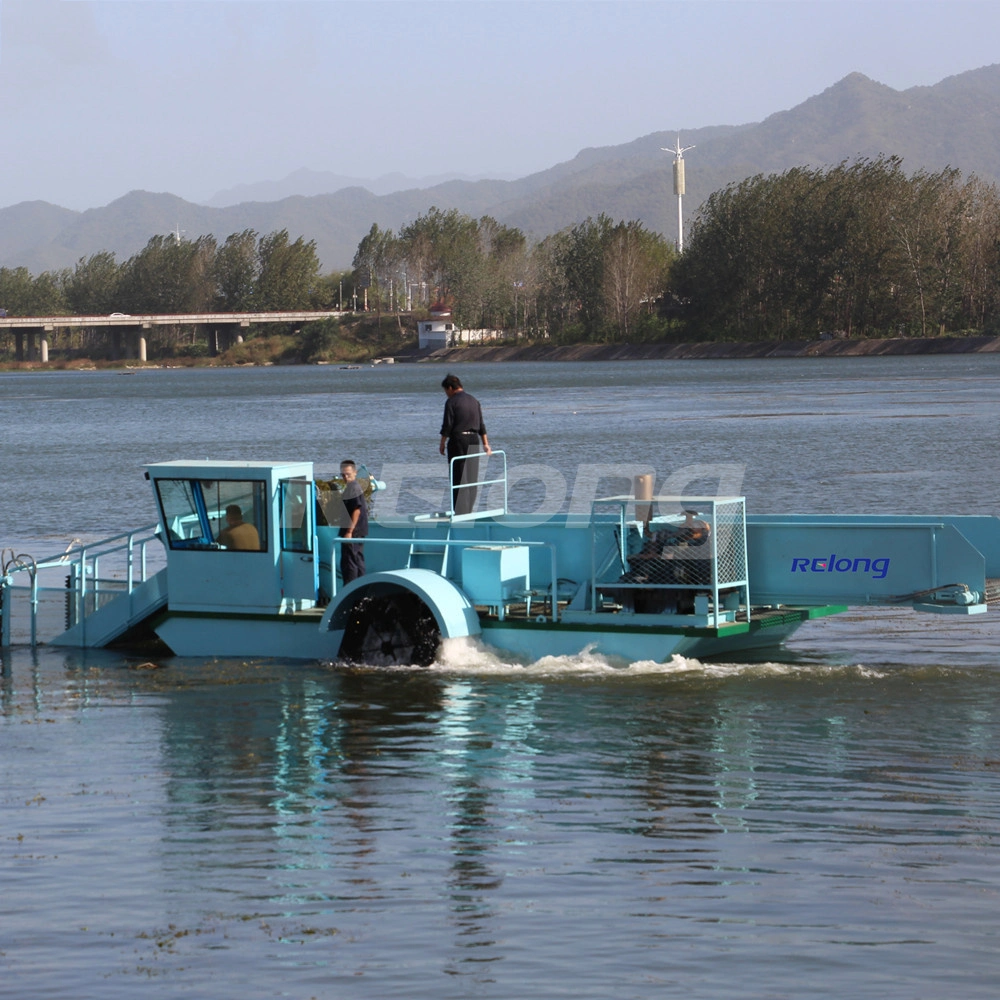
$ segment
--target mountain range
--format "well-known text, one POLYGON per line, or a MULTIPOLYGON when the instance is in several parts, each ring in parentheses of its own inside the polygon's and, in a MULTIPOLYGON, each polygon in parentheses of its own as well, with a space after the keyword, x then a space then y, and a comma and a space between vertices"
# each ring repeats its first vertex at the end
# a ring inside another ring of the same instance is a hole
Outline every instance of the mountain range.
MULTIPOLYGON (((81 257, 111 249, 123 260, 144 246, 152 235, 176 232, 190 238, 210 233, 219 239, 251 227, 261 234, 282 229, 315 241, 324 269, 349 267, 358 243, 373 224, 396 230, 433 206, 479 216, 487 214, 538 238, 603 212, 615 219, 635 219, 673 238, 677 229, 670 154, 678 133, 660 130, 622 145, 585 149, 568 161, 518 180, 425 179, 399 191, 407 179, 390 176, 368 186, 334 174, 302 170, 279 182, 264 182, 218 193, 209 205, 197 204, 170 194, 133 191, 103 207, 77 212, 37 200, 0 209, 0 266, 27 266, 32 272, 73 266, 81 257), (339 187, 327 193, 316 190, 327 185, 339 187)), ((797 166, 824 166, 859 157, 900 156, 907 172, 954 167, 992 182, 1000 181, 1000 63, 950 77, 934 85, 897 91, 856 72, 790 110, 777 112, 758 123, 688 129, 679 135, 683 145, 695 147, 686 154, 686 220, 712 191, 755 174, 778 172, 797 166)))
POLYGON ((279 181, 265 181, 239 185, 216 193, 204 203, 211 207, 227 207, 249 201, 276 201, 296 195, 310 196, 337 191, 347 187, 364 187, 373 194, 384 195, 404 190, 428 188, 452 180, 483 180, 455 173, 415 178, 398 173, 387 174, 371 180, 304 168, 300 168, 279 181))

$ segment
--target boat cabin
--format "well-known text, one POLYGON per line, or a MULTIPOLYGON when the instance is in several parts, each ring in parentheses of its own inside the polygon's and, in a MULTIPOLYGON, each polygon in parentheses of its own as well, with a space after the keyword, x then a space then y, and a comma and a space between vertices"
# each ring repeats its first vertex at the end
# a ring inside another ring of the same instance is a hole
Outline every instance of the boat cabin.
POLYGON ((195 462, 175 461, 146 466, 160 515, 170 583, 170 611, 274 613, 302 610, 315 605, 318 589, 312 463, 195 462))

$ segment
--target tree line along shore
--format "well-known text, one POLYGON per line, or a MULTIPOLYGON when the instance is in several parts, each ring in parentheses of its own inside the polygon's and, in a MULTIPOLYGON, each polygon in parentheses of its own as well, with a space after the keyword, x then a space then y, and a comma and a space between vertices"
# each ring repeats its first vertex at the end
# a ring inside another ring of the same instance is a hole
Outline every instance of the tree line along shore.
MULTIPOLYGON (((836 356, 881 353, 937 353, 964 350, 988 351, 1000 328, 1000 194, 995 186, 952 170, 906 174, 897 158, 880 156, 823 168, 799 168, 733 183, 709 196, 692 223, 683 255, 639 221, 614 221, 603 214, 536 241, 488 216, 476 219, 453 210, 432 209, 395 233, 374 225, 360 242, 350 269, 322 273, 314 242, 280 231, 262 235, 247 229, 220 242, 211 236, 154 235, 143 249, 123 262, 107 250, 80 259, 75 268, 33 275, 24 268, 0 268, 0 308, 11 316, 343 310, 349 315, 276 334, 263 326, 218 358, 186 328, 151 331, 148 350, 153 361, 238 364, 352 361, 413 352, 417 323, 435 305, 449 309, 457 328, 489 331, 501 348, 464 347, 470 360, 500 350, 550 356, 614 356, 617 349, 636 357, 836 356)), ((60 332, 49 353, 56 366, 122 361, 102 332, 60 332)), ((15 364, 9 338, 0 338, 0 363, 15 364)))

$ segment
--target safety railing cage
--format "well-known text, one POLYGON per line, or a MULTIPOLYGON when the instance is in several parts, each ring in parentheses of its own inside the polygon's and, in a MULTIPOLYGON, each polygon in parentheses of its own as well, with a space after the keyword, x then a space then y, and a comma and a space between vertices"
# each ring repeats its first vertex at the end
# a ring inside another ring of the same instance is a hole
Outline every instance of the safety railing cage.
POLYGON ((40 559, 7 548, 0 556, 0 646, 34 644, 51 640, 80 622, 122 593, 128 593, 165 565, 164 550, 155 524, 88 544, 72 544, 63 552, 40 559))
POLYGON ((750 603, 747 565, 745 499, 741 497, 702 497, 656 496, 638 499, 633 496, 611 496, 593 501, 591 514, 594 525, 592 555, 592 609, 663 615, 698 616, 714 626, 741 618, 749 620, 750 603), (602 524, 614 534, 615 543, 609 547, 602 524))

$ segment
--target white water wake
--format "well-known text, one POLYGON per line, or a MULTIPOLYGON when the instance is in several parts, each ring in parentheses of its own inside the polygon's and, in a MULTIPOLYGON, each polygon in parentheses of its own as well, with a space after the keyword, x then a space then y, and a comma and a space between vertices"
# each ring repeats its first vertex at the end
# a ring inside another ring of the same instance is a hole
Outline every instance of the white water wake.
POLYGON ((554 678, 567 677, 590 679, 642 677, 661 677, 681 679, 727 679, 735 677, 827 676, 844 675, 866 678, 882 677, 884 672, 859 664, 835 665, 808 663, 784 663, 779 661, 710 663, 676 654, 664 662, 645 660, 631 662, 595 652, 593 643, 573 655, 549 655, 530 662, 487 646, 477 637, 443 639, 434 663, 428 670, 453 676, 554 678))

